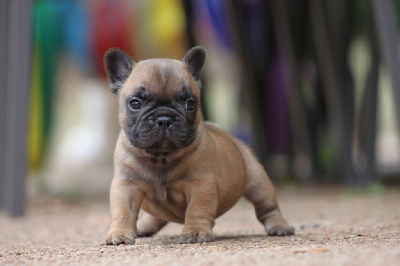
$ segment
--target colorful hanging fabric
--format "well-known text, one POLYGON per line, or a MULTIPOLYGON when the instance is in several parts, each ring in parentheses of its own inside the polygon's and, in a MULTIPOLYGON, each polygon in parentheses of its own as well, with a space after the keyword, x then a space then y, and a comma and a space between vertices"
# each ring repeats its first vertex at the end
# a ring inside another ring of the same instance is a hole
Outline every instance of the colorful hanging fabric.
POLYGON ((179 58, 184 54, 187 49, 186 22, 184 12, 183 4, 181 0, 149 0, 145 9, 147 13, 143 22, 148 25, 148 28, 160 52, 160 56, 175 58, 179 58))
POLYGON ((214 27, 216 33, 216 37, 223 46, 229 47, 229 48, 233 46, 233 38, 231 35, 231 31, 228 14, 229 6, 228 8, 229 3, 222 1, 206 0, 206 3, 210 18, 211 22, 214 27))
POLYGON ((40 163, 42 157, 44 145, 44 130, 43 99, 44 101, 43 93, 41 75, 41 57, 40 53, 39 46, 35 40, 33 55, 32 65, 31 88, 30 98, 29 115, 29 121, 28 148, 27 150, 28 154, 28 159, 29 165, 31 169, 37 169, 40 163))
POLYGON ((56 70, 57 56, 60 46, 60 4, 56 1, 37 1, 34 3, 33 14, 34 50, 32 68, 32 83, 30 105, 30 119, 28 141, 28 160, 29 164, 32 169, 37 169, 41 162, 47 145, 51 130, 51 120, 53 111, 52 102, 54 87, 54 81, 56 70))
POLYGON ((91 23, 92 27, 92 32, 91 47, 93 55, 94 65, 97 73, 106 78, 106 74, 103 64, 103 58, 107 50, 113 47, 119 48, 127 52, 132 55, 133 52, 129 27, 131 12, 130 6, 125 1, 119 0, 106 0, 102 1, 95 1, 93 4, 93 14, 91 23))
POLYGON ((64 1, 63 14, 62 18, 63 22, 63 36, 62 40, 65 51, 68 55, 72 55, 75 61, 76 61, 83 71, 88 72, 92 70, 92 61, 89 44, 90 38, 90 24, 89 26, 90 17, 89 6, 87 1, 68 0, 69 1, 64 1))

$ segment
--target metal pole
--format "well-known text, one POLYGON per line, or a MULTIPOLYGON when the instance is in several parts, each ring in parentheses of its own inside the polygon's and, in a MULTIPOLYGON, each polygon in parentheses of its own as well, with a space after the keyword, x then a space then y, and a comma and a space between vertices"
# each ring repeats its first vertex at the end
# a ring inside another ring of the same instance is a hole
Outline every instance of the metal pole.
POLYGON ((6 105, 7 79, 7 63, 8 33, 8 19, 9 1, 0 1, 0 66, 0 210, 5 208, 4 202, 5 184, 5 174, 4 170, 6 153, 5 155, 5 127, 6 121, 5 116, 6 110, 5 103, 6 105))
POLYGON ((27 131, 30 78, 31 52, 31 28, 32 0, 9 0, 8 3, 8 48, 6 96, 5 131, 4 181, 3 189, 5 190, 3 196, 5 210, 12 216, 19 216, 24 214, 25 206, 25 183, 27 167, 26 152, 26 139, 27 131))

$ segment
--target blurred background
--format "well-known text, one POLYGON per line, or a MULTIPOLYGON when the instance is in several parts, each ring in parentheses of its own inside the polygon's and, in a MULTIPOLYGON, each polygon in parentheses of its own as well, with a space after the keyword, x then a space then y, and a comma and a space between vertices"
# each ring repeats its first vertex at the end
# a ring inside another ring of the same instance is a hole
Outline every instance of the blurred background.
POLYGON ((386 187, 400 184, 400 161, 398 124, 400 117, 400 69, 397 38, 400 12, 400 0, 372 0, 236 0, 230 1, 200 0, 32 0, 25 1, 6 1, 1 4, 7 27, 0 29, 3 46, 1 76, 1 104, 7 114, 1 124, 0 180, 3 209, 7 209, 7 193, 23 199, 23 191, 27 191, 29 197, 44 195, 59 196, 74 200, 90 197, 106 197, 113 174, 113 151, 119 130, 117 99, 109 90, 102 59, 105 53, 111 46, 126 50, 136 61, 155 57, 181 59, 187 50, 196 45, 204 46, 208 53, 203 73, 203 111, 206 118, 216 123, 251 146, 267 170, 273 182, 279 185, 340 184, 350 188, 364 188, 380 192, 386 187), (16 86, 26 72, 28 88, 13 98, 9 88, 16 86), (24 177, 16 184, 13 180, 12 167, 24 177), (21 113, 19 119, 13 118, 12 108, 21 113), (21 149, 13 149, 11 138, 21 149), (18 50, 23 44, 24 54, 18 50))

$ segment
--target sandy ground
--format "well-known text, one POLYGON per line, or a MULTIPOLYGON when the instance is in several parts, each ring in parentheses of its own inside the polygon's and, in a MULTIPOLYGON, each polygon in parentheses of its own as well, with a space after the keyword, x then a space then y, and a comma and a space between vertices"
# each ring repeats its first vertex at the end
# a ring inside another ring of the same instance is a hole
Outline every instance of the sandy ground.
POLYGON ((170 224, 154 237, 137 239, 136 244, 131 246, 99 246, 107 232, 109 223, 108 203, 106 199, 76 204, 71 204, 56 200, 30 200, 28 210, 28 214, 25 218, 12 219, 0 213, 0 264, 40 264, 80 264, 157 265, 364 265, 400 265, 400 189, 386 189, 380 196, 361 192, 349 195, 340 188, 285 188, 278 191, 281 208, 286 218, 296 229, 295 236, 279 237, 267 237, 256 219, 251 205, 243 200, 216 221, 214 229, 216 241, 212 243, 200 244, 176 244, 182 225, 170 224))

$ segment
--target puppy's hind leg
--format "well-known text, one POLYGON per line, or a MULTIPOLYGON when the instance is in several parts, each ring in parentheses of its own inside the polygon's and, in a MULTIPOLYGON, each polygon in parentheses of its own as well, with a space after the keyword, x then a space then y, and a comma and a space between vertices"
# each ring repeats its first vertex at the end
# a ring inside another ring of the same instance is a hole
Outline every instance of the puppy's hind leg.
POLYGON ((294 234, 294 228, 289 225, 282 216, 277 202, 275 190, 263 167, 258 161, 249 148, 243 143, 239 141, 235 141, 242 154, 246 167, 246 182, 244 194, 245 198, 249 200, 254 205, 256 214, 259 221, 263 224, 268 235, 276 235, 281 236, 294 234))
POLYGON ((152 215, 146 212, 144 212, 142 217, 140 217, 137 223, 137 236, 140 237, 147 237, 151 236, 155 234, 163 228, 168 222, 152 215))
MULTIPOLYGON (((248 180, 246 184, 245 192, 244 196, 254 205, 256 214, 259 221, 263 224, 268 235, 276 235, 281 236, 294 234, 294 228, 292 227, 286 222, 281 213, 277 202, 276 197, 275 191, 268 177, 262 168, 262 172, 258 171, 258 176, 253 176, 255 175, 248 176, 248 180)), ((249 172, 257 172, 251 170, 249 172)))

